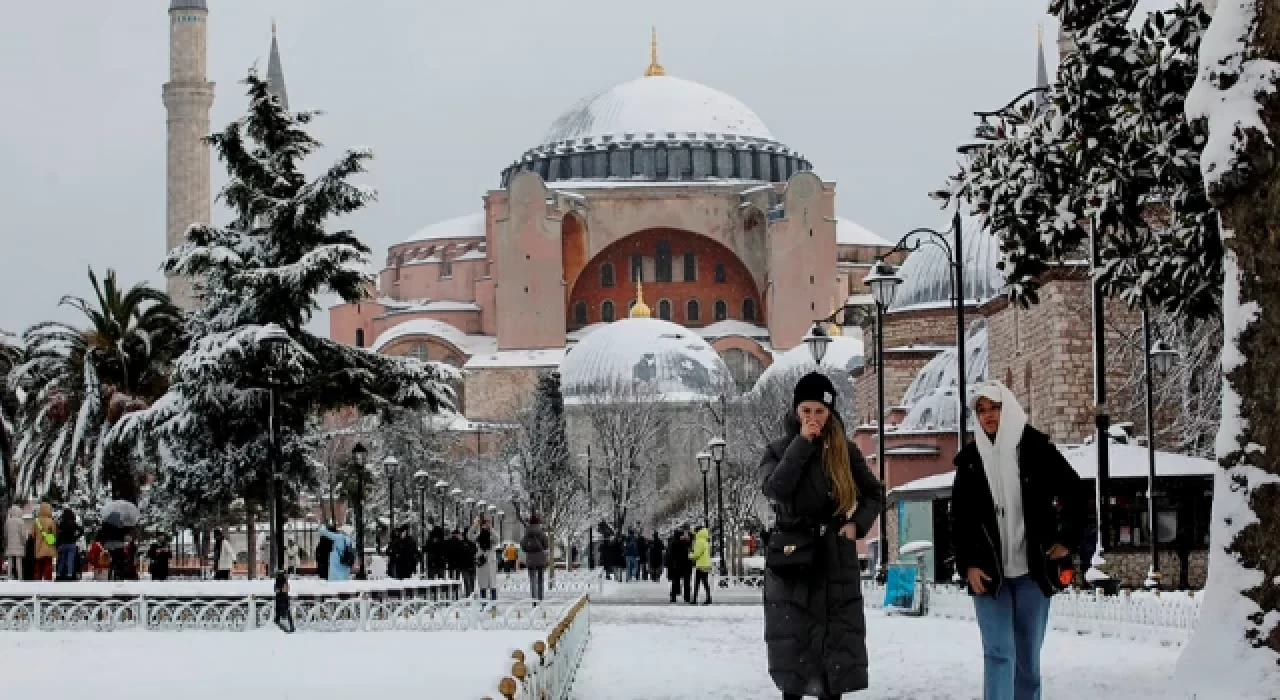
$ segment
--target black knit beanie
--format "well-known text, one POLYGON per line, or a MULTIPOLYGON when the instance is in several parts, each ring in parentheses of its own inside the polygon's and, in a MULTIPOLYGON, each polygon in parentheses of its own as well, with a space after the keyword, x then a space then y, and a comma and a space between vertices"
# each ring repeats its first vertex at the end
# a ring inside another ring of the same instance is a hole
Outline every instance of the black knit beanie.
POLYGON ((811 372, 803 377, 798 381, 794 390, 793 403, 793 409, 798 407, 800 403, 807 401, 815 401, 821 403, 834 412, 835 407, 836 391, 834 386, 828 377, 818 372, 811 372))

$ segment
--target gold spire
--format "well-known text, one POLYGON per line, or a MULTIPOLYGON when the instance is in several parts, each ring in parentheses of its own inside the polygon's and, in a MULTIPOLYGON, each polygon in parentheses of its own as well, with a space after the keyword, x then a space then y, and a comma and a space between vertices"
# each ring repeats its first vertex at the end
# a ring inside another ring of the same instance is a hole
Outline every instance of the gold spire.
MULTIPOLYGON (((828 334, 830 336, 842 336, 842 329, 838 320, 836 320, 831 322, 828 334)), ((837 307, 833 299, 831 303, 831 311, 830 313, 832 318, 836 318, 837 312, 837 307)))
POLYGON ((630 312, 630 318, 651 318, 651 309, 644 303, 643 294, 642 282, 637 281, 636 288, 636 302, 630 312))
POLYGON ((656 26, 651 28, 651 62, 645 72, 645 77, 658 76, 666 76, 665 68, 658 62, 658 47, 656 33, 656 26))

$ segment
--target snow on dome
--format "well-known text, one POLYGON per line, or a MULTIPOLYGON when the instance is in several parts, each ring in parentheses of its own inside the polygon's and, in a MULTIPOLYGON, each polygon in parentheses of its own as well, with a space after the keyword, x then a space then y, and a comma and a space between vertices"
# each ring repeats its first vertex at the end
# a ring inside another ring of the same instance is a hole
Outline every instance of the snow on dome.
POLYGON ((434 337, 446 341, 460 351, 470 355, 479 353, 496 351, 496 339, 492 336, 468 335, 449 323, 431 319, 416 319, 399 324, 387 329, 376 338, 369 348, 371 352, 378 352, 391 343, 401 338, 418 335, 434 337))
MULTIPOLYGON (((755 384, 756 388, 765 387, 769 382, 792 379, 805 372, 815 370, 817 366, 807 345, 803 343, 774 357, 773 363, 761 373, 755 384)), ((864 365, 864 347, 861 339, 847 336, 832 336, 823 359, 822 367, 850 372, 864 365)))
POLYGON ((484 238, 486 234, 485 221, 485 211, 480 211, 438 222, 417 231, 414 235, 402 242, 409 243, 422 241, 475 238, 484 238))
POLYGON ((567 400, 581 402, 588 397, 631 388, 655 391, 667 401, 695 401, 717 393, 730 381, 728 368, 712 347, 697 333, 670 322, 651 318, 628 318, 611 323, 588 334, 569 351, 560 367, 563 390, 567 400))
POLYGON ((554 121, 541 142, 548 144, 590 138, 597 144, 607 135, 620 141, 629 133, 641 140, 651 133, 660 140, 672 132, 682 137, 689 133, 725 135, 773 141, 773 135, 755 112, 738 100, 722 92, 689 80, 668 76, 648 76, 617 85, 579 101, 554 121))
MULTIPOLYGON (((908 408, 907 414, 896 429, 911 431, 953 431, 958 428, 959 406, 957 391, 958 381, 955 347, 944 350, 927 363, 917 374, 904 395, 901 405, 908 408)), ((966 341, 966 393, 972 395, 974 385, 988 379, 988 332, 984 322, 979 322, 972 326, 966 341)))
POLYGON ((837 245, 853 245, 883 247, 887 248, 892 247, 892 243, 884 239, 877 234, 865 228, 853 221, 842 217, 836 217, 837 229, 837 245))
MULTIPOLYGON (((900 311, 922 308, 950 306, 952 302, 950 264, 947 252, 928 237, 920 236, 920 248, 909 255, 897 273, 904 280, 897 290, 890 311, 900 311)), ((962 224, 965 263, 964 274, 966 302, 970 304, 982 303, 996 297, 1004 286, 1004 278, 997 266, 1001 257, 999 244, 995 237, 982 229, 980 221, 974 217, 967 217, 962 224)), ((954 237, 948 232, 947 240, 950 245, 954 237)))

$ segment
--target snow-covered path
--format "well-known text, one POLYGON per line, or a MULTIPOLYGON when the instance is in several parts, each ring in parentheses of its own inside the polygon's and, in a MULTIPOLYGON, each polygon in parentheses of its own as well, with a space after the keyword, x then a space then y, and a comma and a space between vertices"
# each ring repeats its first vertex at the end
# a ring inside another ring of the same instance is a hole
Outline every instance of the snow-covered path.
MULTIPOLYGON (((653 606, 593 606, 592 637, 574 685, 574 700, 776 700, 779 696, 767 674, 762 633, 762 606, 691 607, 684 604, 660 608, 653 606)), ((869 610, 868 625, 872 689, 857 695, 858 699, 956 700, 981 697, 982 662, 978 630, 972 622, 891 617, 869 610)), ((1050 632, 1043 655, 1045 699, 1078 698, 1170 700, 1183 697, 1171 691, 1170 681, 1178 648, 1050 632)))

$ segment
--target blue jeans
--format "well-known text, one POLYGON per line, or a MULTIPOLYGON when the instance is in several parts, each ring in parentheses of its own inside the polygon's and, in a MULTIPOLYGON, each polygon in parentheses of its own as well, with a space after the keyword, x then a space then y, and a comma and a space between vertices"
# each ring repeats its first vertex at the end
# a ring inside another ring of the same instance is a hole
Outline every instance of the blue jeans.
POLYGON ((639 561, 638 556, 626 556, 627 577, 627 581, 639 578, 639 561))
POLYGON ((1005 580, 997 597, 978 595, 973 598, 984 650, 984 700, 1041 700, 1040 655, 1047 627, 1050 601, 1028 575, 1005 580))
POLYGON ((65 544, 59 546, 57 550, 56 576, 60 579, 73 579, 76 577, 78 560, 78 553, 76 545, 73 544, 69 545, 65 544))

